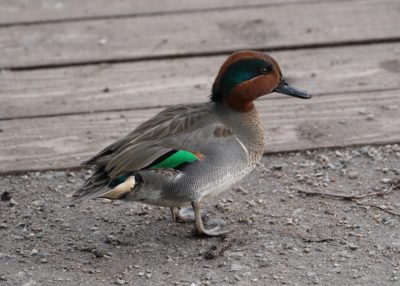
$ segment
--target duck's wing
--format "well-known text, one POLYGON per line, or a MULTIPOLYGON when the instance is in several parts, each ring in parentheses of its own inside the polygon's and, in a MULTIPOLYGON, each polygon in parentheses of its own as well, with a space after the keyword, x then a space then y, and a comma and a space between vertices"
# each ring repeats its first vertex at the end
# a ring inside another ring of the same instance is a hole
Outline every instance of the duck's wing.
POLYGON ((206 134, 202 134, 204 128, 209 129, 208 127, 216 122, 216 117, 212 110, 212 104, 206 104, 181 105, 172 107, 163 111, 139 126, 129 134, 104 149, 98 154, 83 164, 89 165, 95 165, 97 169, 93 176, 86 181, 80 190, 73 194, 74 199, 80 199, 99 196, 107 191, 118 182, 123 182, 130 173, 148 168, 159 168, 172 169, 182 164, 189 163, 201 158, 201 153, 198 149, 199 145, 208 143, 205 142, 212 139, 206 134), (199 138, 202 138, 201 143, 195 138, 191 138, 194 134, 198 134, 199 138))
MULTIPOLYGON (((149 120, 139 126, 125 137, 108 146, 91 159, 83 163, 85 165, 95 165, 99 167, 105 167, 112 179, 123 171, 136 171, 145 168, 162 156, 170 151, 186 147, 175 140, 173 138, 200 128, 210 124, 215 117, 209 104, 194 104, 192 105, 180 105, 169 108, 161 112, 149 120)), ((198 150, 186 150, 195 152, 198 150)))

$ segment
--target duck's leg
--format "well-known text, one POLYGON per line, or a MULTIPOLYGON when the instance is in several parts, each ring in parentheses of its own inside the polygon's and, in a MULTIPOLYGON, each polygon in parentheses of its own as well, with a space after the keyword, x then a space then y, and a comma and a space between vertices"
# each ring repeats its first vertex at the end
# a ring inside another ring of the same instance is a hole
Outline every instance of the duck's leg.
MULTIPOLYGON (((177 222, 194 222, 195 220, 195 216, 194 212, 192 208, 176 208, 178 209, 177 213, 174 207, 171 207, 170 209, 173 220, 177 222)), ((201 209, 200 214, 201 212, 201 217, 204 219, 206 216, 207 212, 205 209, 201 209)))
POLYGON ((176 215, 175 208, 174 207, 170 207, 170 210, 172 218, 174 221, 177 221, 177 216, 176 215))
POLYGON ((198 236, 199 235, 216 236, 220 236, 225 234, 229 231, 223 230, 223 229, 222 225, 217 225, 217 226, 211 229, 205 229, 205 228, 203 224, 201 213, 200 203, 198 202, 192 202, 192 205, 195 217, 195 224, 198 236))

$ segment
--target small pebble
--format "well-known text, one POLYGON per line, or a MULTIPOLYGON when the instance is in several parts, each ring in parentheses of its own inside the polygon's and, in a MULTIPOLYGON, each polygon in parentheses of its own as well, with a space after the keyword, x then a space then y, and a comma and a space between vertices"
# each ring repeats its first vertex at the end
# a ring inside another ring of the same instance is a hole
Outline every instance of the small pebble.
POLYGON ((367 121, 373 121, 375 116, 373 115, 375 114, 368 114, 366 118, 367 121))
POLYGON ((255 201, 253 200, 249 200, 251 201, 247 201, 247 204, 251 207, 256 207, 257 205, 255 201))
POLYGON ((12 197, 9 201, 9 206, 13 207, 17 205, 18 205, 18 204, 12 197))
POLYGON ((40 259, 40 262, 44 264, 49 262, 48 261, 46 258, 45 258, 40 259))
POLYGON ((237 189, 237 191, 243 193, 241 194, 247 195, 249 192, 241 186, 240 185, 237 189))
POLYGON ((354 250, 358 249, 358 246, 354 244, 348 244, 348 246, 350 250, 354 250))
POLYGON ((359 174, 357 171, 349 171, 348 174, 349 179, 353 179, 351 180, 358 178, 359 174))
POLYGON ((38 254, 38 250, 34 248, 34 249, 31 250, 30 255, 33 256, 38 254))
POLYGON ((272 168, 274 170, 281 171, 283 168, 283 166, 281 165, 273 165, 272 168))
POLYGON ((32 205, 37 207, 41 207, 45 205, 45 202, 41 200, 36 200, 31 203, 32 205))
POLYGON ((125 284, 125 280, 118 278, 117 278, 114 283, 114 284, 119 285, 124 285, 125 284))
POLYGON ((98 43, 98 44, 102 46, 107 44, 107 42, 108 42, 106 38, 103 38, 99 40, 98 43))

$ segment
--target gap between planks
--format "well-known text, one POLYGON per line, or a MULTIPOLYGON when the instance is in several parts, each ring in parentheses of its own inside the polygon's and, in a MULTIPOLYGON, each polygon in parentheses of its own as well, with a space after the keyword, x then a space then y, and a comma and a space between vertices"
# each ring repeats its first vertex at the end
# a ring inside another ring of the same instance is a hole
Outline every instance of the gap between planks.
MULTIPOLYGON (((308 101, 293 98, 290 102, 279 98, 259 101, 255 104, 262 115, 265 124, 267 148, 267 152, 278 152, 319 148, 326 147, 339 147, 363 144, 377 144, 396 143, 400 142, 400 119, 399 115, 400 101, 400 90, 387 92, 342 94, 323 96, 317 96, 308 101)), ((138 124, 156 114, 162 109, 152 109, 116 113, 92 114, 15 120, 9 121, 2 128, 2 135, 0 139, 0 172, 6 172, 24 170, 28 167, 32 169, 43 169, 76 167, 82 161, 92 156, 111 142, 123 136, 135 128, 138 124)))
POLYGON ((143 59, 152 59, 170 56, 196 56, 202 54, 209 55, 241 49, 287 49, 326 45, 353 43, 366 43, 370 41, 391 41, 400 37, 397 20, 400 16, 399 1, 393 0, 369 1, 355 0, 338 3, 332 2, 300 3, 276 7, 272 10, 267 8, 249 8, 236 10, 208 12, 188 15, 176 15, 102 20, 28 26, 10 27, 0 29, 0 39, 1 47, 0 68, 28 68, 75 64, 108 62, 143 59), (315 17, 315 15, 324 15, 324 17, 315 17))
MULTIPOLYGON (((13 117, 7 118, 8 117, 0 118, 0 122, 15 120, 26 119, 45 118, 49 117, 68 116, 80 115, 91 114, 98 114, 114 112, 124 112, 157 109, 159 108, 164 109, 171 107, 173 105, 152 105, 154 106, 142 107, 138 107, 115 109, 106 109, 102 110, 100 109, 95 111, 85 112, 75 112, 55 114, 47 114, 32 116, 27 116, 13 117)), ((359 93, 363 92, 364 93, 375 93, 397 91, 399 88, 383 88, 381 89, 364 90, 358 89, 357 91, 351 90, 342 90, 340 94, 344 95, 347 94, 352 94, 356 92, 359 93)), ((278 98, 282 100, 290 100, 290 98, 285 95, 280 94, 276 94, 272 93, 274 94, 268 96, 268 98, 262 98, 257 101, 261 101, 278 98)), ((318 93, 313 95, 324 96, 328 96, 337 94, 337 92, 330 92, 328 93, 318 93)))
MULTIPOLYGON (((124 58, 116 58, 109 60, 100 60, 77 62, 70 62, 63 64, 50 64, 16 67, 8 67, 0 68, 0 71, 27 71, 47 69, 53 69, 104 64, 117 64, 154 61, 161 60, 167 60, 193 58, 201 58, 215 56, 228 55, 239 50, 245 50, 249 48, 238 48, 233 50, 229 49, 223 50, 216 50, 211 52, 207 52, 174 54, 168 54, 152 56, 133 57, 133 58, 128 57, 124 58)), ((400 37, 392 37, 390 38, 373 38, 362 40, 355 40, 332 42, 307 44, 280 46, 261 47, 257 48, 251 48, 252 50, 259 51, 277 52, 288 51, 306 50, 325 49, 340 47, 348 47, 364 45, 386 44, 395 43, 400 43, 400 37)))
MULTIPOLYGON (((213 11, 223 11, 240 9, 269 7, 289 5, 295 3, 315 3, 319 0, 270 0, 268 4, 263 0, 241 0, 219 1, 211 0, 201 1, 193 0, 167 1, 163 0, 143 1, 116 1, 110 6, 107 0, 86 1, 82 2, 81 0, 69 1, 62 6, 52 3, 48 0, 44 0, 26 3, 20 3, 22 0, 3 0, 0 5, 0 27, 6 27, 23 25, 53 24, 58 23, 101 20, 142 17, 162 16, 171 15, 201 13, 213 11)), ((333 1, 342 2, 342 0, 328 0, 333 1)))
MULTIPOLYGON (((225 57, 217 56, 215 57, 181 59, 108 65, 98 65, 58 69, 0 73, 0 120, 20 118, 28 118, 99 112, 133 110, 172 106, 170 105, 204 102, 209 94, 213 80, 225 57)), ((400 44, 382 44, 377 45, 283 52, 271 53, 281 65, 284 76, 294 85, 315 95, 328 95, 340 93, 385 91, 400 88, 399 76, 400 72, 400 44)), ((286 98, 282 95, 271 94, 268 98, 286 98)))
POLYGON ((3 0, 0 5, 2 9, 0 11, 0 26, 25 25, 44 23, 52 23, 84 20, 129 17, 145 17, 157 15, 163 15, 185 13, 196 13, 213 10, 239 9, 249 7, 284 5, 295 3, 299 3, 316 2, 316 0, 271 0, 267 3, 263 0, 232 0, 226 1, 204 0, 200 1, 196 0, 146 0, 124 1, 115 1, 113 5, 109 5, 109 0, 96 0, 88 1, 74 0, 64 1, 61 5, 53 0, 38 0, 34 2, 19 0, 3 0))

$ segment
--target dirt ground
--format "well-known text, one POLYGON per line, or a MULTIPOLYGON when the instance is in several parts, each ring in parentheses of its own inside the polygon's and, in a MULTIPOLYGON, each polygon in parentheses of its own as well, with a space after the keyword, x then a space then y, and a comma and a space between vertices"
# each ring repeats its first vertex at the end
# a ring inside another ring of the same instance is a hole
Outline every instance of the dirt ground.
POLYGON ((400 191, 398 186, 400 169, 400 145, 389 145, 275 154, 264 157, 262 164, 237 187, 208 202, 208 217, 222 219, 232 232, 223 238, 200 238, 192 235, 193 225, 189 223, 180 224, 172 221, 168 209, 118 201, 92 200, 73 207, 64 207, 68 200, 66 196, 78 187, 89 174, 89 170, 66 172, 38 172, 0 177, 0 285, 243 285, 400 285, 400 191), (306 194, 304 192, 332 193, 345 196, 357 196, 373 192, 377 193, 362 198, 348 199, 306 194))

